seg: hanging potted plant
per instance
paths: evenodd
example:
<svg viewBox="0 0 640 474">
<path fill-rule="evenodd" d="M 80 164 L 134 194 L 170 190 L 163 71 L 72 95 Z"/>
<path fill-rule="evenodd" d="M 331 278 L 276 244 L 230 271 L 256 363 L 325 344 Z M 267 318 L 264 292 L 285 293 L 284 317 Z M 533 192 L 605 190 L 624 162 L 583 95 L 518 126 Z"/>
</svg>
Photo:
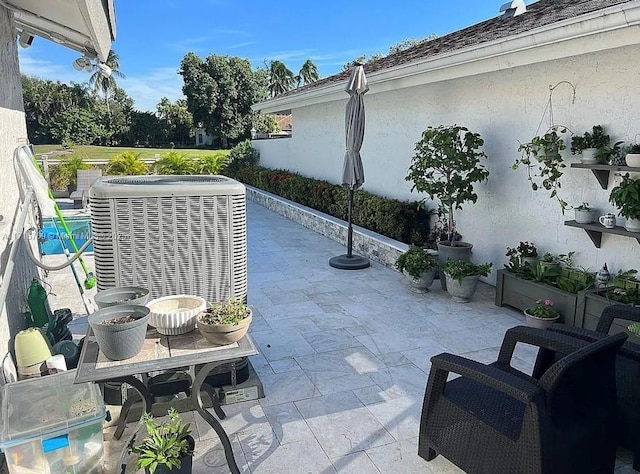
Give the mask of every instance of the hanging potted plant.
<svg viewBox="0 0 640 474">
<path fill-rule="evenodd" d="M 566 166 L 560 152 L 566 148 L 562 135 L 567 132 L 566 128 L 553 125 L 545 135 L 533 137 L 529 142 L 520 144 L 518 150 L 523 155 L 513 163 L 512 169 L 516 170 L 522 165 L 527 166 L 528 180 L 533 191 L 537 191 L 543 189 L 550 192 L 550 197 L 557 200 L 563 213 L 568 203 L 559 197 L 559 191 L 561 187 L 560 179 Z"/>
<path fill-rule="evenodd" d="M 411 245 L 408 250 L 399 256 L 396 263 L 397 268 L 406 276 L 410 283 L 410 290 L 421 293 L 426 293 L 434 280 L 437 268 L 437 258 L 429 253 L 427 250 L 415 245 Z"/>
<path fill-rule="evenodd" d="M 479 150 L 485 142 L 478 133 L 472 133 L 465 127 L 456 125 L 450 126 L 442 125 L 438 127 L 428 127 L 422 134 L 421 140 L 416 143 L 414 155 L 405 180 L 413 182 L 411 190 L 428 194 L 431 199 L 438 198 L 447 211 L 447 240 L 437 242 L 439 260 L 442 264 L 449 259 L 470 260 L 472 244 L 456 240 L 456 224 L 454 211 L 461 209 L 465 202 L 476 202 L 478 197 L 474 190 L 474 183 L 486 181 L 490 173 L 480 159 L 486 158 L 485 153 Z M 446 287 L 445 280 L 441 278 L 444 290 Z"/>
<path fill-rule="evenodd" d="M 197 316 L 197 327 L 206 340 L 215 345 L 226 345 L 234 343 L 241 339 L 247 332 L 252 319 L 252 310 L 239 298 L 233 297 L 222 303 L 212 304 L 204 311 Z"/>
<path fill-rule="evenodd" d="M 527 326 L 537 328 L 546 329 L 558 320 L 560 316 L 558 312 L 553 307 L 553 301 L 549 299 L 537 300 L 535 305 L 524 310 Z"/>
<path fill-rule="evenodd" d="M 190 474 L 192 470 L 192 458 L 195 445 L 194 439 L 190 434 L 190 423 L 183 424 L 176 410 L 172 407 L 168 412 L 169 421 L 160 423 L 149 413 L 143 414 L 143 421 L 147 434 L 142 444 L 135 446 L 133 452 L 139 454 L 137 465 L 138 469 L 144 468 L 147 474 Z"/>
<path fill-rule="evenodd" d="M 632 179 L 627 172 L 622 178 L 622 182 L 611 190 L 609 201 L 619 208 L 619 215 L 624 216 L 625 220 L 624 226 L 627 231 L 632 232 L 640 232 L 640 180 Z"/>
<path fill-rule="evenodd" d="M 447 281 L 447 291 L 454 301 L 464 303 L 468 302 L 475 292 L 477 285 L 480 276 L 488 276 L 491 270 L 492 263 L 476 264 L 467 261 L 455 260 L 448 260 L 443 267 L 443 271 Z"/>
</svg>

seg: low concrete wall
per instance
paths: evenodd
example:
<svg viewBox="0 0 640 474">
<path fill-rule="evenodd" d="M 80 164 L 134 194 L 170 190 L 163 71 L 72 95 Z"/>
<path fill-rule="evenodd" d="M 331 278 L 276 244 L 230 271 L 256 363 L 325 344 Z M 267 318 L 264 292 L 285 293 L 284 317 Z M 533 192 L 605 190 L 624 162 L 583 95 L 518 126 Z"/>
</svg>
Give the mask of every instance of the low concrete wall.
<svg viewBox="0 0 640 474">
<path fill-rule="evenodd" d="M 248 199 L 261 205 L 306 227 L 346 246 L 348 223 L 313 209 L 250 186 L 246 186 Z M 395 263 L 399 255 L 408 249 L 407 244 L 391 239 L 358 226 L 353 226 L 353 252 L 365 256 L 391 268 L 395 268 Z"/>
</svg>

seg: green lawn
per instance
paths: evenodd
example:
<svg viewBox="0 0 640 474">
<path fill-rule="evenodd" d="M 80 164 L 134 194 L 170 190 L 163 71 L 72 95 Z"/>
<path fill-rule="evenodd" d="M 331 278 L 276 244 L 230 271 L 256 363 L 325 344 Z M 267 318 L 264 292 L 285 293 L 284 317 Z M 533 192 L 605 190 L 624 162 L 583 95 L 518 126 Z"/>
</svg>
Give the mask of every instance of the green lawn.
<svg viewBox="0 0 640 474">
<path fill-rule="evenodd" d="M 171 149 L 153 148 L 119 147 L 93 146 L 87 145 L 77 145 L 72 148 L 73 152 L 87 158 L 108 159 L 115 155 L 128 151 L 136 153 L 140 153 L 140 159 L 153 158 L 156 153 L 162 155 L 172 150 Z M 228 153 L 229 150 L 190 149 L 175 149 L 174 151 L 189 157 L 197 158 L 221 152 Z M 36 154 L 42 154 L 49 153 L 53 151 L 64 151 L 60 145 L 34 145 L 34 150 Z"/>
</svg>

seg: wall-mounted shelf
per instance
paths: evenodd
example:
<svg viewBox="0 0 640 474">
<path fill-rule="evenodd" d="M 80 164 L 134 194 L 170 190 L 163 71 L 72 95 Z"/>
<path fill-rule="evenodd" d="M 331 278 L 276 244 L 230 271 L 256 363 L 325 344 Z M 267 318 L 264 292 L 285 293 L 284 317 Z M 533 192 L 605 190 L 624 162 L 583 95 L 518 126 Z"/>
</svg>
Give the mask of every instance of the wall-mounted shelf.
<svg viewBox="0 0 640 474">
<path fill-rule="evenodd" d="M 607 228 L 598 223 L 584 224 L 577 223 L 574 219 L 563 223 L 567 226 L 581 228 L 585 230 L 596 247 L 600 249 L 601 245 L 602 234 L 604 233 L 620 235 L 635 238 L 640 244 L 640 233 L 636 232 L 630 232 L 620 225 L 613 228 Z M 636 168 L 631 168 L 635 170 Z"/>
<path fill-rule="evenodd" d="M 595 164 L 573 163 L 571 165 L 572 168 L 589 169 L 592 171 L 602 188 L 606 190 L 608 186 L 609 177 L 611 171 L 616 172 L 636 172 L 640 173 L 640 168 L 636 167 L 621 166 L 613 165 Z"/>
</svg>

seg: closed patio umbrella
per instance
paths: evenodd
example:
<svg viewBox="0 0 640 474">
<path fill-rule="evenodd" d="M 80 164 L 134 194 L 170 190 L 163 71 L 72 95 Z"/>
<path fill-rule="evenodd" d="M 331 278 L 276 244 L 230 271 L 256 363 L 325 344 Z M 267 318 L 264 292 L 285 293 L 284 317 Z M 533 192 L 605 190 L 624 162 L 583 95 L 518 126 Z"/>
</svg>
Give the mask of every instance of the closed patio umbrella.
<svg viewBox="0 0 640 474">
<path fill-rule="evenodd" d="M 364 174 L 360 152 L 364 138 L 365 126 L 364 94 L 369 90 L 363 66 L 359 65 L 353 68 L 352 74 L 345 90 L 350 96 L 346 106 L 345 124 L 346 130 L 346 151 L 343 165 L 342 184 L 348 188 L 348 221 L 347 254 L 333 257 L 329 260 L 330 266 L 340 269 L 354 270 L 366 268 L 370 265 L 369 259 L 352 253 L 353 234 L 352 221 L 353 198 L 355 190 L 362 186 L 364 182 Z"/>
</svg>

